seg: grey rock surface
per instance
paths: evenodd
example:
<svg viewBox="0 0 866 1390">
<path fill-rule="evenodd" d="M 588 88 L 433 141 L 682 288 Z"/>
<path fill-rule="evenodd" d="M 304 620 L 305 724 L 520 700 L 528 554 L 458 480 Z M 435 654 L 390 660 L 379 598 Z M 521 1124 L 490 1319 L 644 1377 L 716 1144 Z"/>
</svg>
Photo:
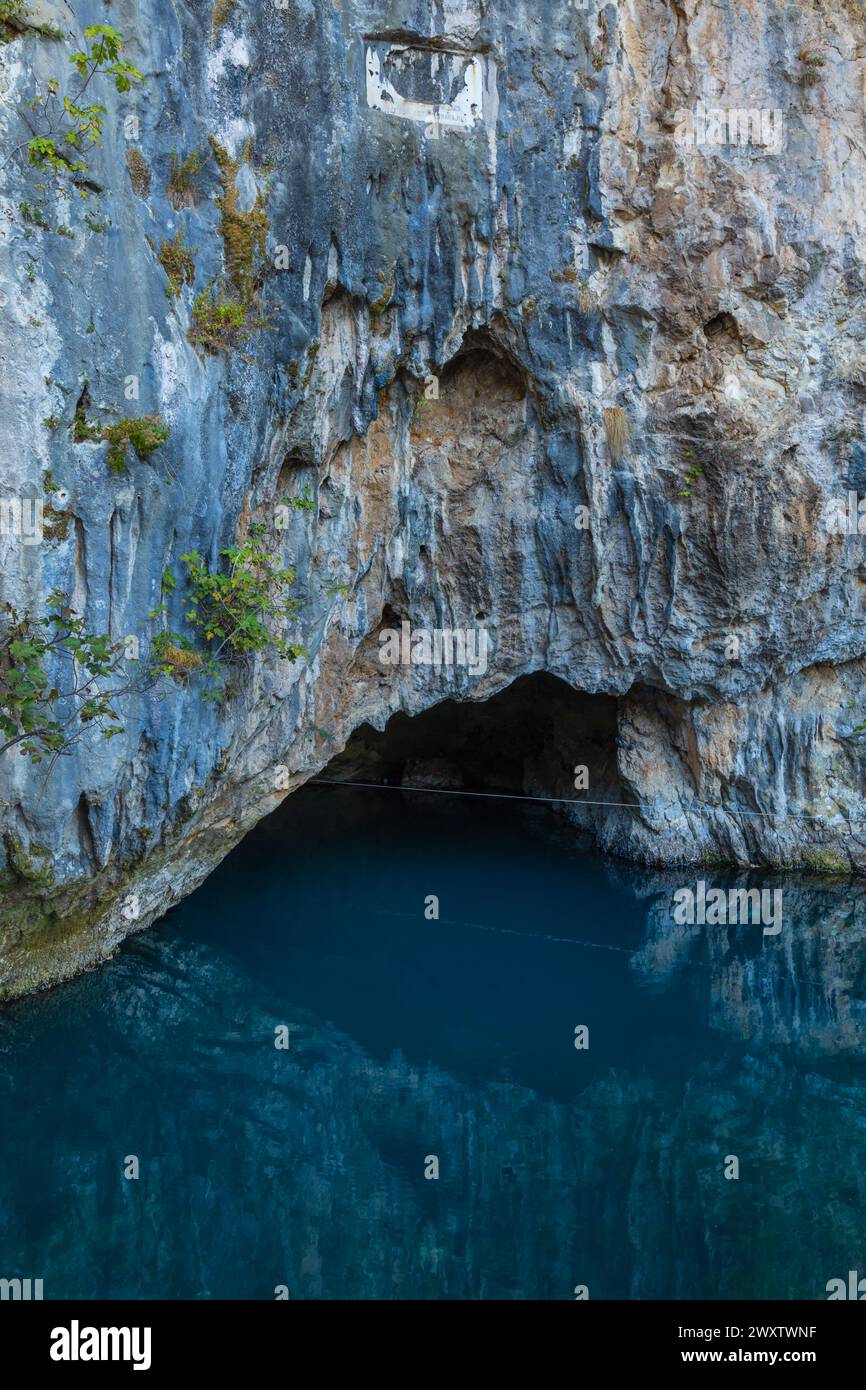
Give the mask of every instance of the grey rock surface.
<svg viewBox="0 0 866 1390">
<path fill-rule="evenodd" d="M 589 698 L 611 701 L 619 733 L 600 788 L 626 807 L 571 810 L 607 850 L 658 865 L 725 862 L 863 872 L 866 856 L 861 693 L 866 634 L 856 501 L 866 488 L 864 5 L 840 4 L 559 0 L 236 0 L 211 7 L 165 0 L 40 3 L 0 51 L 0 119 L 7 158 L 0 173 L 0 450 L 3 497 L 45 498 L 50 522 L 40 543 L 0 535 L 0 598 L 35 614 L 55 587 L 69 593 L 93 631 L 152 639 L 163 574 L 194 548 L 212 564 L 256 520 L 272 528 L 283 499 L 312 498 L 276 537 L 297 571 L 299 663 L 264 653 L 234 671 L 222 706 L 204 701 L 200 680 L 160 682 L 123 702 L 124 736 L 84 739 L 50 773 L 17 754 L 0 757 L 0 994 L 12 997 L 93 964 L 195 887 L 246 831 L 343 748 L 355 730 L 448 701 L 486 701 L 530 673 L 545 672 L 571 687 L 544 711 L 551 741 L 523 770 L 525 791 L 567 796 Z M 22 102 L 65 69 L 86 24 L 113 23 L 144 80 L 122 95 L 104 82 L 105 143 L 90 156 L 89 195 L 27 167 Z M 379 637 L 407 620 L 414 629 L 486 630 L 492 647 L 483 672 L 459 665 L 383 667 Z M 103 426 L 130 415 L 161 415 L 172 431 L 164 447 L 113 475 L 102 441 L 72 437 L 80 403 Z M 209 353 L 189 340 L 196 294 L 226 285 L 260 326 L 235 350 Z M 180 234 L 194 255 L 195 279 L 169 294 L 159 248 Z M 201 170 L 180 188 L 171 168 L 197 150 Z M 744 129 L 721 128 L 703 110 L 747 113 Z M 854 533 L 838 522 L 855 493 Z M 184 623 L 176 594 L 170 624 Z"/>
</svg>

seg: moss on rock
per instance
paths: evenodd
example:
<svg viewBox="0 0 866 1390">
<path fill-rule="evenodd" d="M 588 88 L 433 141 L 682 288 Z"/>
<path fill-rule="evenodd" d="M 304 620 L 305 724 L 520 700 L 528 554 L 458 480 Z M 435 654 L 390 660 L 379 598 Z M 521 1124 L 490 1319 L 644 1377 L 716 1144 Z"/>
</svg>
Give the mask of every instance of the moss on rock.
<svg viewBox="0 0 866 1390">
<path fill-rule="evenodd" d="M 192 285 L 195 279 L 196 269 L 192 250 L 185 244 L 183 227 L 179 227 L 174 238 L 170 240 L 163 240 L 160 244 L 158 258 L 168 278 L 167 292 L 170 298 L 179 298 L 184 283 Z"/>
<path fill-rule="evenodd" d="M 237 176 L 240 165 L 213 136 L 211 144 L 220 174 L 222 189 L 216 200 L 221 214 L 221 226 L 226 270 L 239 299 L 246 304 L 250 303 L 259 286 L 260 267 L 265 255 L 265 240 L 269 225 L 261 194 L 257 189 L 254 206 L 244 213 L 238 206 Z M 245 152 L 245 160 L 251 156 L 249 146 Z"/>
<path fill-rule="evenodd" d="M 102 429 L 101 436 L 109 445 L 107 460 L 110 472 L 120 474 L 125 472 L 128 460 L 129 448 L 132 448 L 139 460 L 145 460 L 166 442 L 171 432 L 160 415 L 124 418 Z"/>
<path fill-rule="evenodd" d="M 145 198 L 149 195 L 151 176 L 149 166 L 146 159 L 138 148 L 133 146 L 128 149 L 126 155 L 127 168 L 133 190 L 138 197 Z"/>
</svg>

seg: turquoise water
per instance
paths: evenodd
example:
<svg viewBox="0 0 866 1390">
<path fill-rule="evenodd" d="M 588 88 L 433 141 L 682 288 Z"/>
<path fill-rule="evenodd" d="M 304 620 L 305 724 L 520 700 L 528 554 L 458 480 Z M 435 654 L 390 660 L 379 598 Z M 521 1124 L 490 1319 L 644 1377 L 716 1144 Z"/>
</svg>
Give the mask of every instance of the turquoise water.
<svg viewBox="0 0 866 1390">
<path fill-rule="evenodd" d="M 695 872 L 648 873 L 579 850 L 549 812 L 530 805 L 308 786 L 250 836 L 197 893 L 98 972 L 0 1011 L 0 1276 L 43 1278 L 45 1298 L 272 1298 L 280 1285 L 294 1298 L 570 1299 L 582 1284 L 594 1298 L 825 1298 L 827 1280 L 866 1268 L 866 906 L 859 884 L 754 876 L 754 885 L 784 888 L 785 928 L 773 939 L 756 927 L 675 926 L 671 895 L 697 878 Z M 425 898 L 438 895 L 440 920 L 425 920 Z M 275 1049 L 275 1028 L 289 1028 L 289 1050 Z M 575 1027 L 589 1028 L 589 1049 L 575 1049 Z M 739 1158 L 739 1179 L 724 1178 L 728 1156 Z M 139 1159 L 138 1180 L 123 1177 L 129 1155 Z"/>
</svg>

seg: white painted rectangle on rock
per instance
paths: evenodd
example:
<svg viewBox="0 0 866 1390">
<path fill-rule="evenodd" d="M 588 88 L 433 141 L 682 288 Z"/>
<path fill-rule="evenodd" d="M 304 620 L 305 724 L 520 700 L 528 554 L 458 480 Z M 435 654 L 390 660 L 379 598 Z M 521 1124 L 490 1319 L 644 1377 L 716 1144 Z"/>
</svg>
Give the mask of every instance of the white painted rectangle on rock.
<svg viewBox="0 0 866 1390">
<path fill-rule="evenodd" d="M 435 139 L 440 130 L 470 131 L 484 120 L 484 61 L 481 55 L 459 50 L 428 49 L 415 45 L 371 44 L 366 49 L 366 87 L 368 107 L 398 118 L 424 125 Z M 397 70 L 418 64 L 419 60 L 423 64 L 429 63 L 429 86 L 440 91 L 441 99 L 419 100 L 402 95 L 388 71 L 389 66 L 395 78 Z M 452 95 L 455 85 L 459 89 Z"/>
</svg>

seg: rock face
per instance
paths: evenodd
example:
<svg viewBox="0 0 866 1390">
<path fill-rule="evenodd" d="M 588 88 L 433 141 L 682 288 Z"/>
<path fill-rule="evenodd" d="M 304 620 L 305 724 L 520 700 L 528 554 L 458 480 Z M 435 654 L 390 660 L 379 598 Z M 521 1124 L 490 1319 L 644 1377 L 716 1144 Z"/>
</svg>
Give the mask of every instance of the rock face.
<svg viewBox="0 0 866 1390">
<path fill-rule="evenodd" d="M 525 675 L 544 671 L 572 689 L 539 715 L 553 730 L 549 756 L 523 767 L 525 790 L 574 796 L 573 767 L 604 765 L 600 797 L 635 807 L 571 811 L 609 849 L 654 864 L 718 861 L 861 871 L 866 861 L 861 692 L 866 631 L 857 504 L 866 484 L 863 0 L 817 9 L 812 3 L 525 0 L 248 0 L 176 6 L 166 0 L 61 6 L 38 0 L 0 44 L 5 147 L 30 139 L 21 104 L 65 72 L 85 24 L 113 23 L 143 79 L 121 94 L 101 77 L 105 144 L 89 155 L 86 187 L 29 169 L 20 149 L 2 168 L 3 498 L 45 499 L 45 535 L 33 545 L 7 525 L 0 541 L 4 600 L 39 615 L 52 588 L 69 593 L 91 630 L 148 644 L 163 621 L 182 628 L 181 583 L 160 618 L 162 575 L 194 548 L 211 564 L 257 520 L 297 569 L 299 663 L 266 652 L 232 669 L 222 705 L 203 700 L 202 679 L 164 680 L 124 700 L 122 737 L 83 739 L 50 773 L 12 752 L 2 756 L 2 994 L 14 996 L 96 962 L 195 886 L 251 826 L 340 751 L 355 730 L 447 701 L 486 701 Z M 431 665 L 382 663 L 382 637 L 410 628 L 488 634 L 486 661 Z M 111 472 L 105 442 L 74 426 L 75 418 L 103 427 L 135 415 L 160 415 L 171 430 L 164 447 Z M 202 293 L 238 304 L 249 334 L 226 347 L 201 335 Z M 598 739 L 600 699 L 618 732 L 595 760 L 581 745 L 579 712 L 593 710 L 586 739 Z"/>
</svg>

